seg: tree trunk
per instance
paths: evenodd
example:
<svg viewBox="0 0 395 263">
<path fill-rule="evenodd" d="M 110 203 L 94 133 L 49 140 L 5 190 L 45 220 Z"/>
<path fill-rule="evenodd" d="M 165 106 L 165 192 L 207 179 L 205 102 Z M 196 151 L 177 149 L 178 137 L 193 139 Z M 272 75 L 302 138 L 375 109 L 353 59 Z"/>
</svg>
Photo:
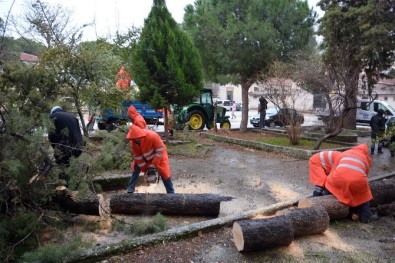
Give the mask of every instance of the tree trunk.
<svg viewBox="0 0 395 263">
<path fill-rule="evenodd" d="M 277 216 L 279 217 L 265 218 L 267 219 L 246 220 L 235 222 L 232 229 L 233 239 L 237 249 L 242 252 L 251 251 L 258 251 L 264 249 L 290 245 L 294 238 L 292 221 L 284 216 Z"/>
<path fill-rule="evenodd" d="M 324 232 L 329 228 L 330 220 L 329 216 L 324 207 L 316 206 L 312 206 L 314 207 L 300 208 L 288 209 L 279 211 L 276 215 L 283 215 L 292 221 L 294 234 L 295 236 L 316 234 L 320 234 Z"/>
<path fill-rule="evenodd" d="M 370 188 L 373 196 L 373 200 L 371 202 L 371 206 L 376 206 L 389 203 L 395 202 L 395 177 L 391 178 L 377 181 L 370 182 Z"/>
<path fill-rule="evenodd" d="M 305 208 L 315 206 L 319 206 L 324 207 L 329 216 L 330 220 L 338 219 L 347 217 L 349 213 L 349 207 L 346 205 L 339 202 L 335 196 L 331 195 L 324 195 L 326 196 L 312 197 L 300 200 L 298 204 L 298 208 Z"/>
<path fill-rule="evenodd" d="M 54 202 L 60 206 L 60 208 L 68 211 L 72 213 L 80 214 L 93 215 L 100 215 L 99 209 L 100 203 L 103 199 L 102 195 L 97 195 L 93 193 L 88 193 L 85 197 L 80 197 L 78 191 L 71 191 L 64 187 L 56 190 L 53 198 Z"/>
<path fill-rule="evenodd" d="M 112 196 L 110 202 L 110 207 L 111 213 L 120 214 L 155 214 L 159 212 L 163 214 L 174 215 L 210 216 L 218 216 L 220 209 L 220 201 L 229 201 L 233 198 L 210 194 L 118 194 Z"/>
</svg>

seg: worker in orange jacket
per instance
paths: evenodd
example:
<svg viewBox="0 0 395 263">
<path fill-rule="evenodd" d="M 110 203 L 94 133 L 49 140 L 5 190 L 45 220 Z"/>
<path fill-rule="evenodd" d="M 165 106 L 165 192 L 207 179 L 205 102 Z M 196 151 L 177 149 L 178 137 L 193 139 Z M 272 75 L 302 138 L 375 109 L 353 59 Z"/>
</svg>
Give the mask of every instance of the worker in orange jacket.
<svg viewBox="0 0 395 263">
<path fill-rule="evenodd" d="M 133 105 L 131 105 L 128 109 L 128 115 L 131 119 L 132 123 L 133 124 L 143 129 L 147 129 L 147 124 L 145 120 L 141 114 L 139 113 Z M 139 167 L 135 161 L 133 161 L 131 166 L 132 170 L 132 174 L 128 184 L 127 187 L 127 192 L 132 194 L 135 190 L 135 186 L 136 184 L 141 171 Z"/>
<path fill-rule="evenodd" d="M 310 157 L 309 162 L 309 175 L 310 183 L 314 184 L 316 187 L 313 193 L 313 196 L 321 196 L 327 193 L 325 188 L 325 184 L 327 177 L 331 171 L 335 164 L 337 164 L 340 158 L 341 152 L 339 151 L 323 151 L 318 153 L 317 153 Z"/>
<path fill-rule="evenodd" d="M 136 125 L 132 124 L 126 137 L 130 142 L 132 152 L 134 156 L 134 160 L 137 164 L 141 171 L 146 172 L 150 168 L 155 168 L 158 172 L 162 179 L 164 185 L 168 194 L 174 193 L 174 189 L 171 177 L 169 161 L 166 147 L 160 137 L 156 132 L 146 129 L 142 129 Z"/>
<path fill-rule="evenodd" d="M 361 144 L 339 154 L 338 159 L 334 161 L 330 172 L 325 181 L 324 187 L 328 192 L 332 194 L 341 202 L 351 207 L 351 211 L 359 214 L 360 222 L 367 223 L 371 220 L 377 219 L 377 215 L 373 215 L 370 208 L 370 201 L 373 197 L 367 180 L 371 165 L 371 159 L 368 150 L 368 144 Z"/>
</svg>

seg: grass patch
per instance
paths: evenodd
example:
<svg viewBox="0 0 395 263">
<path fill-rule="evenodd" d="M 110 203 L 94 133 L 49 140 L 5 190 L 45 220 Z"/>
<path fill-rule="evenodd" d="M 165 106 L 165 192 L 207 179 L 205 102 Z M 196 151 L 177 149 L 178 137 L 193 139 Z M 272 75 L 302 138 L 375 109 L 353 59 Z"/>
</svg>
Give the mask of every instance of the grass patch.
<svg viewBox="0 0 395 263">
<path fill-rule="evenodd" d="M 130 232 L 135 235 L 139 236 L 149 234 L 160 232 L 164 231 L 167 227 L 167 221 L 165 217 L 160 213 L 157 213 L 153 218 L 138 220 L 133 223 L 130 228 Z"/>
<path fill-rule="evenodd" d="M 276 137 L 262 138 L 256 138 L 257 143 L 258 142 L 265 143 L 279 146 L 290 147 L 294 147 L 302 149 L 311 149 L 315 146 L 316 142 L 316 140 L 314 140 L 300 139 L 298 145 L 292 145 L 289 140 L 288 137 L 278 137 L 274 136 Z M 323 142 L 320 147 L 322 149 L 328 149 L 344 147 L 344 145 L 338 144 L 337 143 Z"/>
<path fill-rule="evenodd" d="M 57 262 L 61 262 L 63 258 L 72 256 L 77 254 L 80 249 L 88 247 L 90 244 L 81 240 L 81 238 L 77 238 L 71 242 L 63 244 L 50 244 L 40 247 L 36 250 L 24 253 L 21 258 L 21 262 L 37 262 L 46 263 Z"/>
</svg>

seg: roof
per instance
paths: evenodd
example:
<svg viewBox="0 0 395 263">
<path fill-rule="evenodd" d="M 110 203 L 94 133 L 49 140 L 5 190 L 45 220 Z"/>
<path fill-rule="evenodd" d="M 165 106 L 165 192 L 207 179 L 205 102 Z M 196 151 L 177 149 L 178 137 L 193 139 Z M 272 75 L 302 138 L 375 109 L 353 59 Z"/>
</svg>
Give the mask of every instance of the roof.
<svg viewBox="0 0 395 263">
<path fill-rule="evenodd" d="M 25 52 L 20 52 L 19 57 L 20 61 L 24 62 L 33 63 L 38 63 L 39 61 L 39 57 L 31 54 L 23 53 Z"/>
</svg>

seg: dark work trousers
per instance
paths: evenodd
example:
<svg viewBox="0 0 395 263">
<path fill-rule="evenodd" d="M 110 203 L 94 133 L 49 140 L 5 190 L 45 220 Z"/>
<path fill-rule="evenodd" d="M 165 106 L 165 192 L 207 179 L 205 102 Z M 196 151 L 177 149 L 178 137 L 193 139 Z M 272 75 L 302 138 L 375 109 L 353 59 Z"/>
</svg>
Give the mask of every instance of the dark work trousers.
<svg viewBox="0 0 395 263">
<path fill-rule="evenodd" d="M 260 110 L 260 115 L 259 128 L 264 128 L 265 126 L 265 122 L 266 110 L 262 110 L 261 112 Z"/>
</svg>

